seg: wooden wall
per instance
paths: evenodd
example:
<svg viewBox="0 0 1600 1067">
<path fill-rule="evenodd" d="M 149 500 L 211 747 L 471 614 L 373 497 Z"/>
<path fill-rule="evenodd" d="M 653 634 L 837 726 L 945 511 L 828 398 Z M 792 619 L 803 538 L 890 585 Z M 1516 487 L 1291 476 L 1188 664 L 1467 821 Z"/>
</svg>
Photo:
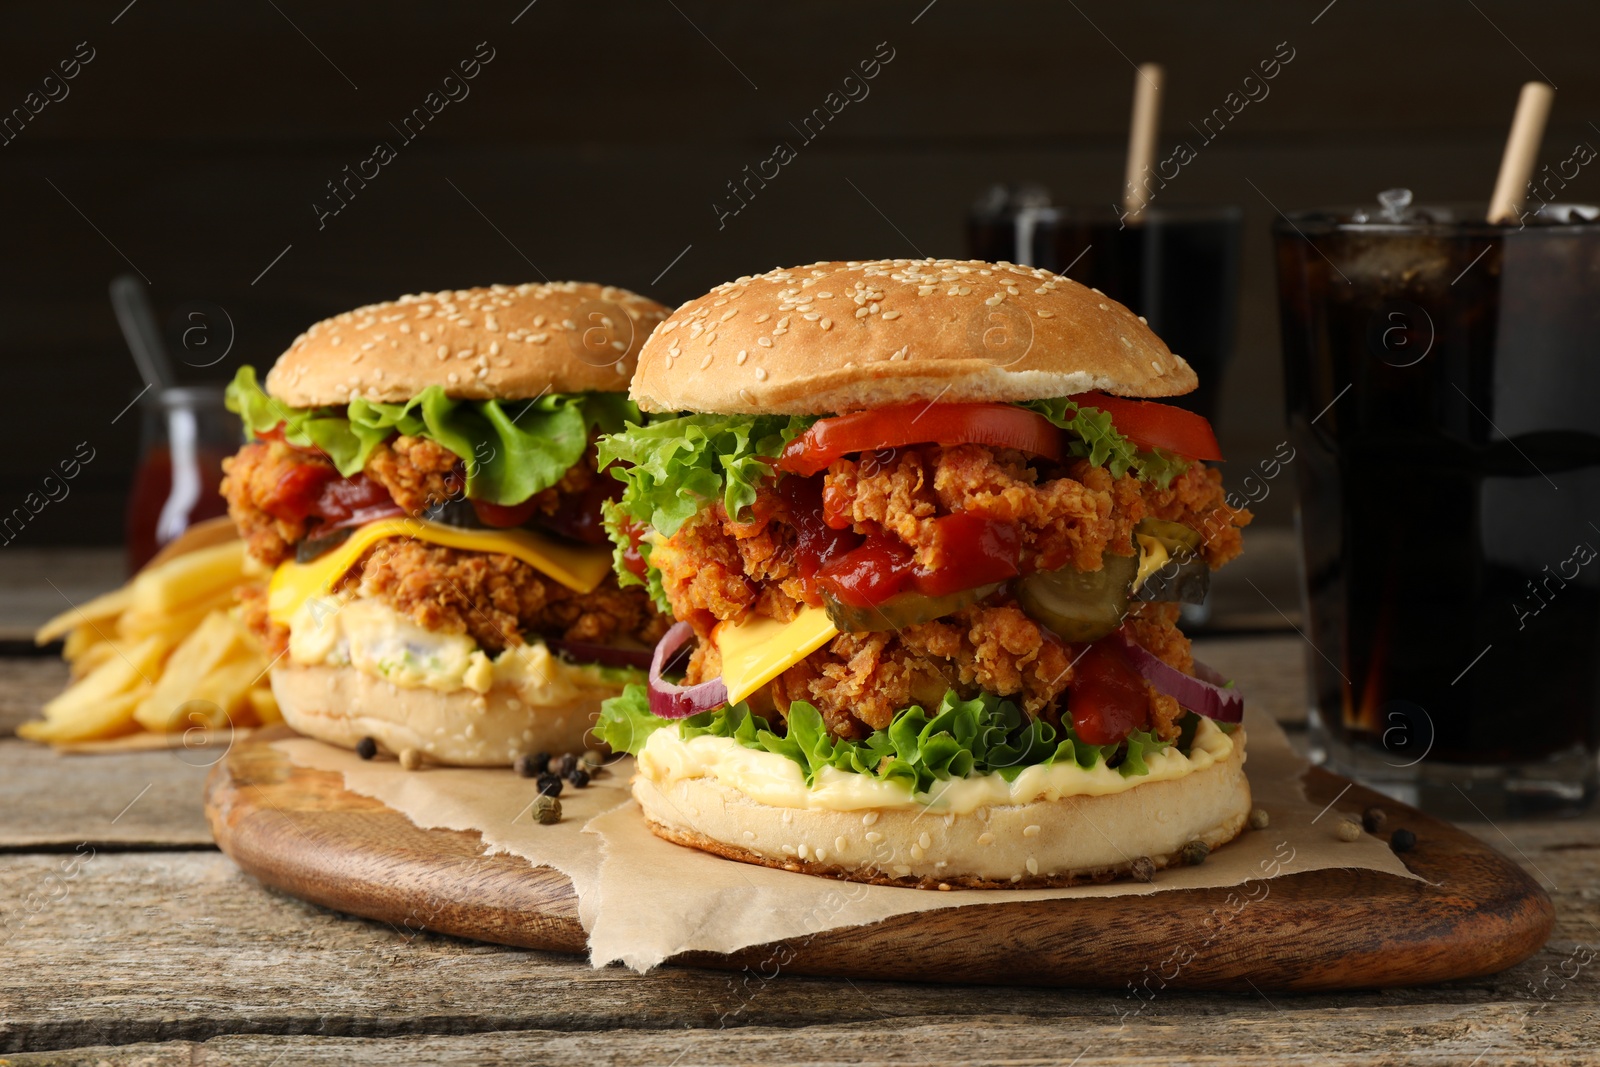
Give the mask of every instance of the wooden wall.
<svg viewBox="0 0 1600 1067">
<path fill-rule="evenodd" d="M 1239 356 L 1226 378 L 1220 431 L 1241 472 L 1281 438 L 1276 319 L 1266 233 L 1274 210 L 1370 199 L 1378 189 L 1407 184 L 1428 200 L 1485 200 L 1519 83 L 1542 73 L 1560 88 L 1544 158 L 1556 162 L 1580 139 L 1600 145 L 1600 72 L 1593 60 L 1600 16 L 1593 4 L 1458 0 L 1397 5 L 1365 0 L 1012 4 L 962 0 L 862 3 L 737 4 L 690 0 L 352 4 L 149 0 L 7 6 L 0 42 L 0 116 L 35 92 L 86 41 L 94 56 L 0 151 L 0 385 L 0 512 L 13 507 L 84 439 L 98 451 L 66 499 L 41 511 L 17 544 L 115 542 L 136 444 L 136 417 L 110 422 L 139 388 L 105 296 L 108 279 L 132 266 L 147 277 L 165 319 L 191 298 L 225 308 L 238 333 L 229 358 L 195 377 L 227 378 L 240 360 L 265 365 L 310 321 L 360 303 L 426 288 L 563 276 L 613 281 L 675 303 L 737 274 L 822 258 L 963 254 L 963 214 L 990 181 L 1041 181 L 1066 202 L 1110 205 L 1119 183 L 1134 60 L 1161 60 L 1170 79 L 1163 146 L 1187 138 L 1200 152 L 1162 195 L 1169 203 L 1234 202 L 1245 208 L 1246 231 Z M 1190 130 L 1285 42 L 1295 57 L 1209 145 Z M 782 138 L 798 152 L 737 215 L 721 218 L 713 205 Z M 493 55 L 412 141 L 393 129 L 468 58 Z M 380 140 L 398 151 L 337 215 L 318 220 L 329 182 L 370 156 Z M 792 127 L 838 92 L 862 61 L 893 54 L 871 81 L 808 143 Z M 1600 177 L 1584 172 L 1571 186 L 1574 199 L 1600 200 Z M 1287 521 L 1287 492 L 1268 499 L 1266 519 Z"/>
</svg>

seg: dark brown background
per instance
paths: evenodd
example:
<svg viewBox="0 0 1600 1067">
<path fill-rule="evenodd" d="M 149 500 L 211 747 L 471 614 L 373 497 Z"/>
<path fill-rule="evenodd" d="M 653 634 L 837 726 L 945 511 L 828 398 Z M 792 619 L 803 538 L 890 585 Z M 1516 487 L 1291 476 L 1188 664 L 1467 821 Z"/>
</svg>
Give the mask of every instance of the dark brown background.
<svg viewBox="0 0 1600 1067">
<path fill-rule="evenodd" d="M 320 5 L 298 0 L 112 2 L 6 6 L 0 42 L 0 111 L 10 110 L 85 39 L 98 55 L 0 156 L 4 246 L 0 325 L 5 414 L 0 420 L 0 511 L 8 511 L 85 438 L 99 451 L 66 500 L 44 509 L 17 544 L 114 542 L 138 436 L 135 413 L 110 423 L 140 387 L 105 297 L 108 279 L 133 265 L 149 279 L 164 321 L 188 298 L 225 308 L 238 333 L 230 356 L 207 373 L 225 379 L 241 361 L 267 364 L 303 326 L 334 311 L 418 289 L 562 276 L 618 282 L 674 304 L 734 275 L 819 258 L 962 254 L 966 205 L 990 181 L 1042 181 L 1064 202 L 1111 203 L 1119 183 L 1134 60 L 1159 60 L 1169 68 L 1164 151 L 1286 40 L 1296 58 L 1162 194 L 1167 202 L 1237 202 L 1246 213 L 1240 352 L 1226 379 L 1219 429 L 1236 471 L 1269 454 L 1282 434 L 1275 314 L 1267 241 L 1273 210 L 1370 199 L 1377 190 L 1402 183 L 1427 200 L 1486 200 L 1519 83 L 1543 74 L 1560 89 L 1543 159 L 1562 160 L 1580 139 L 1599 145 L 1596 53 L 1600 13 L 1592 4 L 1473 0 L 1395 5 L 1362 0 L 1226 3 L 895 3 L 717 4 L 696 0 L 608 3 L 547 0 L 464 4 Z M 496 50 L 466 99 L 450 105 L 321 232 L 311 205 L 345 164 L 355 164 L 444 78 L 484 40 Z M 884 40 L 896 51 L 864 101 L 852 104 L 720 232 L 712 205 L 745 164 L 755 164 Z M 1600 178 L 1582 173 L 1568 198 L 1600 200 Z M 1288 521 L 1287 490 L 1266 501 L 1265 519 Z M 294 247 L 255 285 L 251 282 L 289 244 Z"/>
</svg>

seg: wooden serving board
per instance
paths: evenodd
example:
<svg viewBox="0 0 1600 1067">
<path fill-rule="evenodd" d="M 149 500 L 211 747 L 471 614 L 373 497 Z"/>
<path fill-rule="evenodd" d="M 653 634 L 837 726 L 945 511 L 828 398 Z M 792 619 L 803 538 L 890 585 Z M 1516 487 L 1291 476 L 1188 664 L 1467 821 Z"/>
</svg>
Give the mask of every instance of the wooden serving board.
<svg viewBox="0 0 1600 1067">
<path fill-rule="evenodd" d="M 1279 876 L 1266 896 L 1241 909 L 1227 889 L 1172 890 L 1156 896 L 1026 902 L 986 906 L 980 923 L 966 908 L 909 914 L 868 926 L 828 931 L 785 944 L 756 946 L 731 955 L 685 954 L 672 963 L 725 969 L 768 968 L 779 958 L 788 972 L 855 978 L 1118 988 L 1301 991 L 1419 985 L 1491 974 L 1531 956 L 1549 937 L 1555 916 L 1550 899 L 1521 869 L 1464 831 L 1355 785 L 1340 803 L 1345 808 L 1379 804 L 1420 839 L 1405 863 L 1427 883 L 1364 870 L 1326 870 Z M 476 832 L 424 830 L 377 800 L 345 791 L 340 774 L 300 768 L 270 744 L 292 734 L 279 726 L 241 740 L 212 770 L 206 789 L 206 813 L 218 844 L 242 869 L 266 884 L 322 906 L 416 930 L 417 901 L 429 900 L 428 930 L 519 947 L 583 954 L 587 945 L 571 883 L 559 872 L 504 854 L 485 858 Z M 1157 969 L 1182 946 L 1205 943 L 1204 929 L 1226 915 L 1226 932 L 1163 981 Z M 1330 803 L 1349 782 L 1315 769 L 1307 782 L 1311 800 Z"/>
</svg>

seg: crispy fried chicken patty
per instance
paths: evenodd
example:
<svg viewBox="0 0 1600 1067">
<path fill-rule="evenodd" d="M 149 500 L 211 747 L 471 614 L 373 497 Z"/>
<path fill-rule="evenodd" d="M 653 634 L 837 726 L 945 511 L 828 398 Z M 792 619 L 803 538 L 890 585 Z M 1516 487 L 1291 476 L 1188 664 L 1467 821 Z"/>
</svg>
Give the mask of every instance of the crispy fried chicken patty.
<svg viewBox="0 0 1600 1067">
<path fill-rule="evenodd" d="M 1035 466 L 1020 452 L 969 444 L 902 449 L 835 461 L 823 476 L 822 504 L 830 525 L 863 534 L 891 533 L 914 551 L 918 564 L 932 570 L 944 565 L 935 520 L 958 511 L 1012 524 L 1019 534 L 1023 569 L 1099 569 L 1106 552 L 1130 554 L 1133 527 L 1146 516 L 1181 522 L 1203 533 L 1202 557 L 1214 568 L 1237 556 L 1250 513 L 1225 503 L 1220 473 L 1196 463 L 1164 489 L 1078 460 L 1059 466 Z M 893 632 L 842 634 L 773 681 L 766 696 L 781 713 L 796 699 L 813 704 L 836 736 L 859 737 L 887 725 L 897 711 L 912 704 L 933 705 L 950 689 L 968 698 L 980 690 L 1015 699 L 1026 712 L 1057 723 L 1078 650 L 1029 617 L 1003 590 L 980 603 L 931 622 Z M 701 641 L 689 664 L 689 681 L 697 682 L 720 675 L 720 657 L 707 638 L 717 623 L 754 613 L 786 621 L 818 599 L 798 570 L 795 531 L 774 486 L 762 487 L 744 522 L 730 521 L 719 505 L 703 511 L 650 553 L 675 614 L 693 625 Z M 1179 605 L 1136 603 L 1126 622 L 1133 639 L 1176 668 L 1193 670 L 1188 640 L 1176 627 Z M 1151 727 L 1164 738 L 1175 737 L 1181 711 L 1175 700 L 1149 689 Z"/>
<path fill-rule="evenodd" d="M 626 638 L 654 644 L 669 624 L 639 587 L 621 589 L 613 575 L 589 594 L 576 593 L 514 557 L 454 549 L 396 538 L 376 543 L 343 578 L 339 589 L 384 602 L 423 627 L 443 633 L 468 634 L 491 654 L 540 636 L 592 643 L 612 643 Z M 305 483 L 338 479 L 332 463 L 319 454 L 273 442 L 249 443 L 224 464 L 223 493 L 252 554 L 273 567 L 289 558 L 319 520 L 296 497 Z M 400 435 L 377 446 L 359 476 L 380 485 L 399 508 L 412 515 L 460 494 L 465 476 L 458 456 L 430 440 Z M 598 477 L 592 449 L 555 484 L 533 497 L 533 513 L 549 516 L 569 500 L 587 493 Z M 285 646 L 288 632 L 267 618 L 263 590 L 242 590 L 245 620 L 275 655 Z"/>
</svg>

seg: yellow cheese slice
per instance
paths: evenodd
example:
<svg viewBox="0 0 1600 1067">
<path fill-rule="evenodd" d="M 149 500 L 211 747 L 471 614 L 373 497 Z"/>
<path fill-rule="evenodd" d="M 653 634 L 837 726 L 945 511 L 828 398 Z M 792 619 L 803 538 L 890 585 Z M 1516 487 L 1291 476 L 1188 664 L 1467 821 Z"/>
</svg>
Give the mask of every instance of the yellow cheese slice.
<svg viewBox="0 0 1600 1067">
<path fill-rule="evenodd" d="M 524 562 L 563 585 L 580 593 L 592 592 L 612 570 L 612 552 L 607 548 L 567 545 L 524 529 L 471 530 L 415 519 L 398 517 L 371 522 L 356 529 L 343 543 L 309 563 L 285 562 L 274 571 L 269 588 L 268 608 L 271 619 L 284 626 L 309 597 L 327 595 L 347 571 L 374 543 L 389 538 L 403 538 L 469 551 L 509 555 Z"/>
<path fill-rule="evenodd" d="M 722 677 L 731 704 L 741 701 L 819 648 L 840 632 L 822 608 L 804 607 L 792 622 L 784 623 L 767 617 L 751 615 L 737 624 L 722 622 L 714 629 L 713 636 L 722 658 Z"/>
<path fill-rule="evenodd" d="M 1169 554 L 1163 543 L 1154 537 L 1146 535 L 1135 535 L 1140 549 L 1140 558 L 1136 576 L 1132 584 L 1131 591 L 1136 593 L 1150 577 L 1157 573 L 1169 561 Z"/>
</svg>

